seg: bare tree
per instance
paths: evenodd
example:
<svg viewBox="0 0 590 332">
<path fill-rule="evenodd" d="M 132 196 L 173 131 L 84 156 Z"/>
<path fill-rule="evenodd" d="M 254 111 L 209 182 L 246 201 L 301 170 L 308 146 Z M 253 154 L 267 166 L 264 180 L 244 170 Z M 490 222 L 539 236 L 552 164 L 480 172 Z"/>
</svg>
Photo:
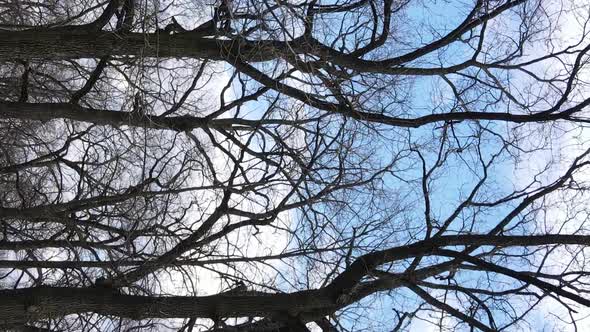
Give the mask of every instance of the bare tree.
<svg viewBox="0 0 590 332">
<path fill-rule="evenodd" d="M 428 3 L 408 0 L 282 1 L 225 0 L 216 2 L 107 0 L 31 2 L 0 0 L 0 216 L 0 282 L 0 327 L 29 331 L 120 330 L 309 331 L 408 330 L 425 323 L 446 330 L 532 330 L 563 324 L 576 325 L 590 305 L 586 251 L 588 244 L 587 172 L 590 152 L 586 136 L 590 41 L 587 29 L 589 5 L 573 1 L 513 0 Z M 548 309 L 558 317 L 537 323 L 535 315 L 547 315 Z"/>
</svg>

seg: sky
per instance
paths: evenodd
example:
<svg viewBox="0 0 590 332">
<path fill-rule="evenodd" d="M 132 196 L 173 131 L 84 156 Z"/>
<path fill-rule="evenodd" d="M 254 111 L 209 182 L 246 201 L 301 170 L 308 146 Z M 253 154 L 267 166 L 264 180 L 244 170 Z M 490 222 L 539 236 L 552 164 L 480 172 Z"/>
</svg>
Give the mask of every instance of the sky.
<svg viewBox="0 0 590 332">
<path fill-rule="evenodd" d="M 572 156 L 579 151 L 577 141 L 587 142 L 589 138 L 587 132 L 572 133 L 558 137 L 559 141 L 549 149 L 521 162 L 518 168 L 508 164 L 497 167 L 496 180 L 499 184 L 508 185 L 512 184 L 525 185 L 530 178 L 536 166 L 551 158 L 561 161 L 549 176 L 559 174 L 564 170 Z M 253 239 L 249 230 L 245 230 L 229 237 L 230 242 L 235 241 L 236 246 L 247 248 L 246 252 L 241 254 L 249 256 L 279 252 L 289 244 L 288 235 L 264 230 Z M 464 3 L 456 1 L 435 1 L 432 6 L 437 10 L 427 11 L 417 8 L 408 9 L 407 15 L 408 19 L 427 21 L 434 25 L 450 28 L 456 24 L 460 11 L 465 11 Z M 458 199 L 457 194 L 465 185 L 472 182 L 474 178 L 463 172 L 458 176 L 442 177 L 437 184 L 445 189 L 435 192 L 434 208 L 440 216 L 448 215 L 448 206 Z M 229 78 L 229 68 L 222 64 L 215 66 L 215 72 L 209 84 L 212 93 L 203 95 L 201 100 L 203 109 L 217 105 L 219 101 L 215 94 L 221 90 Z M 213 294 L 226 289 L 229 285 L 222 285 L 216 275 L 198 267 L 195 272 L 198 295 Z M 360 322 L 383 321 L 387 322 L 392 314 L 389 310 L 390 300 L 385 296 L 376 296 L 366 300 L 379 309 L 357 318 Z M 439 80 L 418 80 L 413 87 L 413 102 L 416 108 L 424 107 L 428 111 L 436 98 L 421 99 L 424 95 L 428 95 L 437 84 L 441 84 Z M 551 313 L 560 315 L 563 311 L 554 303 L 544 303 L 541 307 L 541 312 L 531 316 L 532 325 L 541 329 L 546 322 L 545 318 Z M 563 26 L 560 38 L 577 37 L 581 28 L 575 19 L 568 17 L 561 17 Z M 414 331 L 438 331 L 436 327 L 417 318 L 408 329 Z M 273 268 L 262 268 L 268 279 L 273 279 L 278 270 L 288 270 L 288 266 L 277 263 Z M 282 215 L 280 219 L 287 227 L 301 216 L 293 211 Z M 179 280 L 175 280 L 174 273 L 170 281 L 164 284 L 164 290 L 173 293 L 178 293 Z M 188 26 L 195 23 L 192 18 L 182 13 L 169 12 L 179 18 L 180 22 Z M 429 138 L 429 127 L 414 131 L 414 135 Z M 244 111 L 258 114 L 263 108 L 259 108 L 254 104 L 249 104 Z M 212 159 L 219 170 L 227 161 L 219 156 Z M 237 86 L 227 92 L 227 99 L 230 100 L 236 96 L 239 91 Z M 397 290 L 393 293 L 408 296 L 408 302 L 413 301 L 412 296 L 407 291 Z M 422 211 L 417 209 L 411 214 L 419 220 Z M 590 330 L 590 320 L 586 319 L 581 325 Z M 423 30 L 418 34 L 426 42 L 430 36 L 425 35 Z M 489 216 L 490 221 L 502 214 L 503 210 L 498 210 L 496 215 Z M 450 49 L 448 54 L 461 53 L 462 49 Z M 441 89 L 443 101 L 447 96 L 448 90 Z M 560 216 L 560 211 L 551 211 L 557 220 Z M 398 184 L 391 178 L 389 185 L 393 188 Z M 385 154 L 391 151 L 382 149 L 375 152 Z M 446 171 L 462 172 L 459 168 L 452 168 Z M 437 319 L 439 314 L 433 314 L 430 318 Z M 120 86 L 121 90 L 124 91 L 130 87 Z M 349 321 L 344 324 L 352 324 L 355 322 Z M 586 315 L 586 312 L 581 312 L 580 316 Z M 487 153 L 493 153 L 491 147 Z M 375 324 L 375 328 L 384 326 Z M 572 327 L 565 326 L 566 331 Z"/>
</svg>

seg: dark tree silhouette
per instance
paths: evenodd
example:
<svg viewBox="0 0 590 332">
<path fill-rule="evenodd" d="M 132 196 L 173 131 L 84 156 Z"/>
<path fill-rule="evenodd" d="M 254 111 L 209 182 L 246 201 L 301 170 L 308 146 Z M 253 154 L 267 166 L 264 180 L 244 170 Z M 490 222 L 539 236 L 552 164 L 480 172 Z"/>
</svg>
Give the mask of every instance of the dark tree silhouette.
<svg viewBox="0 0 590 332">
<path fill-rule="evenodd" d="M 444 330 L 532 330 L 578 323 L 590 305 L 586 249 L 589 245 L 587 193 L 590 152 L 587 134 L 590 66 L 589 5 L 573 1 L 517 0 L 484 0 L 432 2 L 405 0 L 269 1 L 235 0 L 210 3 L 185 0 L 172 1 L 100 0 L 38 2 L 0 0 L 0 328 L 24 331 L 174 330 L 179 331 L 386 331 L 417 330 L 421 323 Z"/>
</svg>

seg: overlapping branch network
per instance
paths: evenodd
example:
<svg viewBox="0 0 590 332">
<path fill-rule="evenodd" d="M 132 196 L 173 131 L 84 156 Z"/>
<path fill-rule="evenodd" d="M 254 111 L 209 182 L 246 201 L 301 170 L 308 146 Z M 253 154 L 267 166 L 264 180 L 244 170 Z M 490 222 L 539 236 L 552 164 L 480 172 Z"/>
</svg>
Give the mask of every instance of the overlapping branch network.
<svg viewBox="0 0 590 332">
<path fill-rule="evenodd" d="M 557 5 L 543 1 L 479 1 L 430 5 L 419 1 L 275 1 L 223 0 L 211 5 L 188 1 L 154 4 L 128 0 L 2 5 L 11 15 L 0 20 L 0 198 L 1 256 L 0 325 L 4 328 L 45 328 L 49 330 L 94 330 L 121 328 L 234 331 L 307 331 L 313 324 L 325 331 L 410 329 L 416 321 L 424 320 L 443 329 L 470 326 L 486 332 L 526 325 L 531 312 L 554 300 L 575 323 L 579 308 L 589 306 L 585 252 L 588 245 L 585 171 L 590 162 L 585 130 L 589 102 L 587 86 L 589 41 L 586 28 L 588 8 L 577 4 Z M 562 33 L 560 17 L 577 18 L 579 29 L 570 37 Z M 393 309 L 398 317 L 384 322 L 369 314 Z"/>
</svg>

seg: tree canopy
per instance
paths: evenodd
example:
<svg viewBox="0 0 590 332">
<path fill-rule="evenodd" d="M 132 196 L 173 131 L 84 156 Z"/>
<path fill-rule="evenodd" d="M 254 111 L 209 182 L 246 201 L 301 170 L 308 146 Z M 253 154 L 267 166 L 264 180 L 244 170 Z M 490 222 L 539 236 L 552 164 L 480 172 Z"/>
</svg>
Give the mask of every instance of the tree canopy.
<svg viewBox="0 0 590 332">
<path fill-rule="evenodd" d="M 585 257 L 590 244 L 588 195 L 590 155 L 588 130 L 590 97 L 590 4 L 572 0 L 298 0 L 220 0 L 213 2 L 190 0 L 104 0 L 26 1 L 0 0 L 0 329 L 20 331 L 402 331 L 425 329 L 499 331 L 583 328 L 590 304 L 590 271 Z"/>
</svg>

